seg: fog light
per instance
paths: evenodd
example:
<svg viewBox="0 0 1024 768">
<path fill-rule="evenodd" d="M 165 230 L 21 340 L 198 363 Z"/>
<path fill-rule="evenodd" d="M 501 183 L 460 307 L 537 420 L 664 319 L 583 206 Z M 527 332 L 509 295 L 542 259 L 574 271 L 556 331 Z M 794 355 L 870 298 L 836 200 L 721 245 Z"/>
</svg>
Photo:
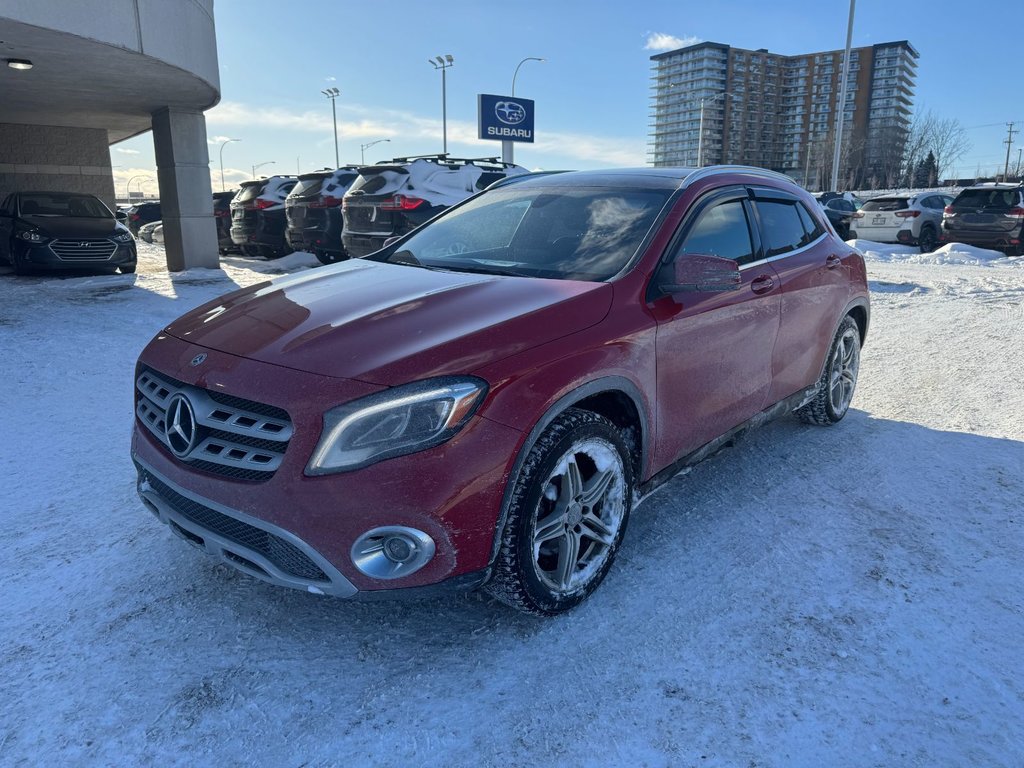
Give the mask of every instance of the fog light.
<svg viewBox="0 0 1024 768">
<path fill-rule="evenodd" d="M 406 576 L 420 569 L 431 560 L 435 552 L 435 545 L 433 539 L 423 531 L 404 526 L 386 526 L 367 531 L 358 538 L 351 548 L 351 556 L 354 564 L 361 573 L 376 579 L 393 579 Z"/>
</svg>

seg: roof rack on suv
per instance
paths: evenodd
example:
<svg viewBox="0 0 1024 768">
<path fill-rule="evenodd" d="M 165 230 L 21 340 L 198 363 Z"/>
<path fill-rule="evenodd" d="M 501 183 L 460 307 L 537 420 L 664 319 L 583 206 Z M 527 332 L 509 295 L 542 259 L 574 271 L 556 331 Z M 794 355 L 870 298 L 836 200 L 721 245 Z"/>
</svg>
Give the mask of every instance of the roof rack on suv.
<svg viewBox="0 0 1024 768">
<path fill-rule="evenodd" d="M 504 162 L 497 157 L 463 158 L 452 157 L 444 153 L 436 153 L 416 156 L 396 157 L 388 161 L 379 161 L 376 165 L 389 165 L 397 163 L 410 162 L 418 159 L 435 160 L 449 164 L 475 164 L 484 163 L 505 168 L 510 167 L 515 167 L 515 163 L 508 163 Z"/>
</svg>

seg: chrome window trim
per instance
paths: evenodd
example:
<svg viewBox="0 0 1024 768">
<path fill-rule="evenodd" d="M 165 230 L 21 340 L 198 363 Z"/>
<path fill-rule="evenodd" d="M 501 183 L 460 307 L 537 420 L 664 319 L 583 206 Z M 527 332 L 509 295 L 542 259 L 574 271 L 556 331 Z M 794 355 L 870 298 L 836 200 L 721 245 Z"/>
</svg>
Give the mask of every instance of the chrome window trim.
<svg viewBox="0 0 1024 768">
<path fill-rule="evenodd" d="M 828 232 L 824 232 L 815 240 L 797 249 L 755 261 L 744 265 L 740 265 L 740 271 L 769 263 L 792 256 L 797 255 L 817 245 L 828 236 Z"/>
</svg>

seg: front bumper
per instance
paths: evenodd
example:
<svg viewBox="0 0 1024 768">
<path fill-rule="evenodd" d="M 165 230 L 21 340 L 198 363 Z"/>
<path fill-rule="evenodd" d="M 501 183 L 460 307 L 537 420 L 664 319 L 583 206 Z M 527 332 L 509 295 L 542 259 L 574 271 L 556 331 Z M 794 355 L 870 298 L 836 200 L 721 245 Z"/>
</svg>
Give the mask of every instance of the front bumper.
<svg viewBox="0 0 1024 768">
<path fill-rule="evenodd" d="M 17 240 L 13 241 L 13 255 L 22 265 L 34 269 L 68 270 L 126 266 L 137 264 L 137 252 L 134 240 L 126 243 L 117 243 L 111 240 L 94 240 L 80 242 L 96 242 L 101 244 L 90 249 L 83 249 L 63 248 L 58 245 L 55 251 L 54 244 L 73 241 L 52 240 L 44 243 L 33 243 Z"/>
<path fill-rule="evenodd" d="M 489 564 L 505 484 L 524 435 L 477 415 L 453 440 L 427 451 L 391 459 L 351 472 L 313 477 L 303 473 L 322 432 L 324 410 L 383 388 L 377 386 L 320 376 L 224 354 L 161 334 L 147 347 L 139 361 L 156 371 L 186 384 L 285 409 L 295 429 L 279 466 L 267 480 L 249 481 L 207 472 L 179 460 L 136 418 L 131 451 L 139 470 L 139 491 L 147 507 L 178 534 L 235 568 L 277 585 L 341 596 L 396 593 L 441 584 L 466 587 L 479 583 Z M 419 570 L 397 579 L 374 579 L 355 568 L 352 546 L 368 530 L 386 526 L 407 526 L 427 533 L 437 547 L 433 558 Z M 198 368 L 189 364 L 201 351 L 209 356 Z M 306 562 L 296 570 L 294 552 L 304 554 Z M 284 548 L 270 536 L 292 546 Z M 307 570 L 311 562 L 319 571 Z"/>
</svg>

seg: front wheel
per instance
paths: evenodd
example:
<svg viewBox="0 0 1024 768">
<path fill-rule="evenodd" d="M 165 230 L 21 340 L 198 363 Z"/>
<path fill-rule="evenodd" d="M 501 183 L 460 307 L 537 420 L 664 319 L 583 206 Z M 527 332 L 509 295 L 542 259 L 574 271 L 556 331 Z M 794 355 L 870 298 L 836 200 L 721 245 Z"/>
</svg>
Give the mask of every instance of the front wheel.
<svg viewBox="0 0 1024 768">
<path fill-rule="evenodd" d="M 823 425 L 832 425 L 840 421 L 846 414 L 852 401 L 859 371 L 861 339 L 858 325 L 852 317 L 846 316 L 841 323 L 831 345 L 827 364 L 818 384 L 818 390 L 813 400 L 795 411 L 797 415 L 803 422 Z"/>
<path fill-rule="evenodd" d="M 529 613 L 550 616 L 570 610 L 589 596 L 606 576 L 623 537 L 633 499 L 634 479 L 629 447 L 621 431 L 606 418 L 588 411 L 569 409 L 556 418 L 529 452 L 515 484 L 493 576 L 486 589 L 505 604 Z"/>
</svg>

